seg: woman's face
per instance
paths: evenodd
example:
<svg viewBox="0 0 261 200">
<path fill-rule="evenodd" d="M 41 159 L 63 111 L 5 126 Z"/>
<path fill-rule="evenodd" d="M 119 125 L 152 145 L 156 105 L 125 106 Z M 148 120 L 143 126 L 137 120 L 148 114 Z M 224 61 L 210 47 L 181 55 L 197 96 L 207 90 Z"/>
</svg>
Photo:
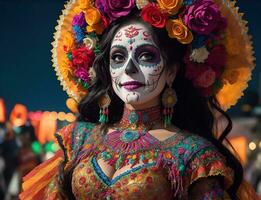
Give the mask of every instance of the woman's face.
<svg viewBox="0 0 261 200">
<path fill-rule="evenodd" d="M 155 100 L 155 101 L 159 100 L 159 96 L 163 89 L 166 83 L 166 73 L 164 67 L 164 62 L 158 46 L 154 42 L 149 28 L 147 24 L 136 22 L 134 22 L 121 27 L 115 35 L 111 45 L 110 56 L 110 72 L 112 79 L 112 85 L 115 92 L 124 102 L 133 105 L 140 105 Z"/>
</svg>

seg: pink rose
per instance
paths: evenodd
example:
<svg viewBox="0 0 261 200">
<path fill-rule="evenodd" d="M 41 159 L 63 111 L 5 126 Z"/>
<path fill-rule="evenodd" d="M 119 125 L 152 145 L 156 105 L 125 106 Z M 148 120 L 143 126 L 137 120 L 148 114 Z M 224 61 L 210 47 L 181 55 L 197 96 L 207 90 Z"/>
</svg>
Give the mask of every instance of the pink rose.
<svg viewBox="0 0 261 200">
<path fill-rule="evenodd" d="M 220 11 L 218 7 L 213 1 L 214 0 L 196 0 L 191 6 L 187 6 L 183 14 L 184 18 L 184 23 L 192 30 L 200 34 L 207 35 L 217 28 L 222 27 L 220 24 L 223 24 L 224 20 L 222 18 Z"/>
<path fill-rule="evenodd" d="M 96 6 L 102 13 L 107 15 L 112 21 L 120 17 L 128 15 L 134 7 L 135 5 L 135 0 L 97 0 L 96 2 Z"/>
<path fill-rule="evenodd" d="M 77 69 L 74 71 L 75 78 L 76 77 L 84 81 L 85 82 L 89 82 L 90 80 L 88 71 L 84 68 L 81 67 Z"/>
</svg>

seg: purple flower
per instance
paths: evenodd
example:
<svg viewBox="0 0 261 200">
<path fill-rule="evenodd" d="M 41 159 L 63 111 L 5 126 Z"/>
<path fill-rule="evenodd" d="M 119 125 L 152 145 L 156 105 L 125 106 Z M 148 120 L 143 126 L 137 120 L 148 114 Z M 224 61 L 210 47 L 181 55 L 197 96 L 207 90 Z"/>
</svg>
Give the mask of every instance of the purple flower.
<svg viewBox="0 0 261 200">
<path fill-rule="evenodd" d="M 96 6 L 102 13 L 107 15 L 112 21 L 120 17 L 128 15 L 131 11 L 135 5 L 135 0 L 97 0 L 96 2 Z"/>
<path fill-rule="evenodd" d="M 190 6 L 187 6 L 183 14 L 184 18 L 184 23 L 192 30 L 200 34 L 207 35 L 213 31 L 214 30 L 220 27 L 221 20 L 223 23 L 223 19 L 221 15 L 220 11 L 218 7 L 213 1 L 214 0 L 196 0 L 195 3 Z"/>
<path fill-rule="evenodd" d="M 88 71 L 84 68 L 82 67 L 80 67 L 74 71 L 74 73 L 75 77 L 76 77 L 84 81 L 85 82 L 89 82 L 90 80 Z"/>
<path fill-rule="evenodd" d="M 87 25 L 85 18 L 85 15 L 82 11 L 79 15 L 75 15 L 73 19 L 72 24 L 74 26 L 78 26 L 82 28 L 85 28 Z"/>
</svg>

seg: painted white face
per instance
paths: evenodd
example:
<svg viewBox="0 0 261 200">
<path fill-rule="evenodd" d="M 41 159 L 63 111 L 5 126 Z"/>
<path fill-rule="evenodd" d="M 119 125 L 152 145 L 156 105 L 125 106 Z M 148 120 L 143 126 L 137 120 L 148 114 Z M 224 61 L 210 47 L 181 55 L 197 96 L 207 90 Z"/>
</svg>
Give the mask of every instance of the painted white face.
<svg viewBox="0 0 261 200">
<path fill-rule="evenodd" d="M 110 71 L 112 79 L 112 85 L 115 92 L 125 103 L 136 105 L 143 104 L 156 98 L 159 99 L 159 96 L 163 89 L 166 83 L 166 74 L 164 68 L 164 63 L 159 49 L 153 40 L 151 35 L 151 31 L 147 25 L 142 23 L 134 22 L 125 26 L 121 27 L 115 35 L 111 45 L 110 56 Z"/>
</svg>

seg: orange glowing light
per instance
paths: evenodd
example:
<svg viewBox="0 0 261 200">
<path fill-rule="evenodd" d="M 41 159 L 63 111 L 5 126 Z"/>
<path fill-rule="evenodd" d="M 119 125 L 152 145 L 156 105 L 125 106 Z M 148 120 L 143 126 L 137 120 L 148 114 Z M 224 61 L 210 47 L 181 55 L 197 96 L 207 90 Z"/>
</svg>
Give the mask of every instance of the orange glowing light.
<svg viewBox="0 0 261 200">
<path fill-rule="evenodd" d="M 68 108 L 69 108 L 71 112 L 76 113 L 78 112 L 77 103 L 73 98 L 69 98 L 66 100 L 66 104 Z"/>
<path fill-rule="evenodd" d="M 21 104 L 16 104 L 11 112 L 10 117 L 10 121 L 13 126 L 21 126 L 25 124 L 27 120 L 27 112 L 28 114 L 27 110 L 26 106 L 25 106 Z"/>
<path fill-rule="evenodd" d="M 2 123 L 6 121 L 6 116 L 5 118 L 6 114 L 6 109 L 4 101 L 1 97 L 0 99 L 0 123 Z"/>
</svg>

